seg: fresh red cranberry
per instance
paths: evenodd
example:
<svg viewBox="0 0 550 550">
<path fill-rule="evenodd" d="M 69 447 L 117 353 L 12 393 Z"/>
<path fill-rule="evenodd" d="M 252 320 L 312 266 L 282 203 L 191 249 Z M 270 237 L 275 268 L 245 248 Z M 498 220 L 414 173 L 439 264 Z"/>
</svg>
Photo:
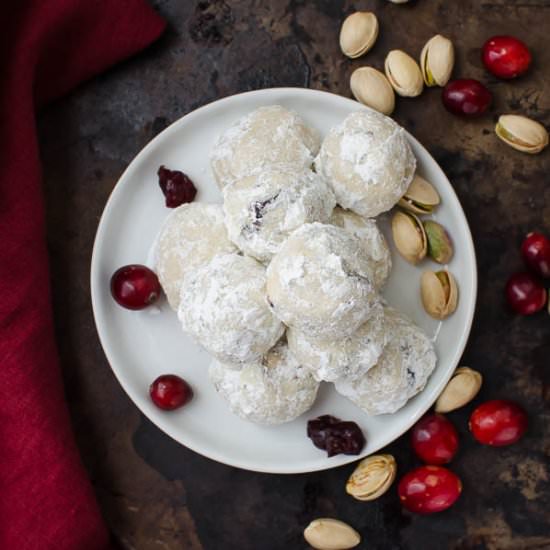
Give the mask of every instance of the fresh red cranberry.
<svg viewBox="0 0 550 550">
<path fill-rule="evenodd" d="M 411 435 L 412 447 L 419 458 L 427 464 L 436 465 L 445 464 L 451 461 L 455 455 L 458 449 L 458 435 L 454 426 L 447 418 L 440 414 L 430 414 L 420 419 L 413 428 Z"/>
<path fill-rule="evenodd" d="M 442 94 L 443 103 L 447 110 L 454 114 L 469 117 L 473 117 L 481 115 L 487 111 L 492 101 L 492 94 L 485 86 L 478 81 L 473 79 L 457 79 L 449 82 L 445 87 Z"/>
<path fill-rule="evenodd" d="M 512 444 L 518 441 L 526 431 L 528 424 L 528 418 L 524 409 L 514 402 L 506 400 L 492 400 L 482 404 L 475 409 L 470 417 L 469 428 L 475 439 L 480 443 L 492 446 L 504 446 Z"/>
<path fill-rule="evenodd" d="M 398 492 L 402 505 L 412 512 L 423 514 L 430 514 L 443 511 L 452 506 L 461 494 L 462 484 L 458 476 L 446 468 L 439 466 L 428 465 L 417 468 L 406 474 L 400 481 L 398 487 Z"/>
<path fill-rule="evenodd" d="M 545 278 L 550 278 L 550 240 L 543 234 L 535 232 L 532 232 L 527 235 L 522 244 L 521 249 L 524 260 L 528 267 L 538 275 Z"/>
<path fill-rule="evenodd" d="M 187 382 L 178 376 L 170 374 L 158 376 L 151 385 L 149 389 L 150 396 L 154 404 L 158 407 L 164 410 L 173 410 L 181 407 L 190 401 L 193 396 L 193 391 Z"/>
<path fill-rule="evenodd" d="M 357 423 L 350 421 L 343 421 L 330 415 L 324 415 L 315 419 L 309 420 L 307 426 L 307 434 L 315 446 L 326 451 L 329 457 L 339 454 L 356 455 L 360 453 L 366 442 L 363 434 Z"/>
<path fill-rule="evenodd" d="M 165 203 L 167 207 L 172 208 L 179 207 L 181 204 L 193 202 L 197 192 L 196 188 L 191 180 L 187 175 L 180 171 L 168 169 L 161 165 L 158 171 L 159 183 L 162 191 L 165 196 Z"/>
<path fill-rule="evenodd" d="M 147 267 L 142 265 L 134 264 L 121 267 L 111 276 L 111 293 L 116 302 L 123 307 L 133 310 L 138 310 L 143 309 L 155 302 L 159 297 L 161 293 L 161 286 L 155 273 Z"/>
<path fill-rule="evenodd" d="M 530 51 L 524 43 L 516 38 L 511 36 L 495 36 L 486 41 L 482 49 L 482 59 L 485 66 L 489 72 L 498 77 L 504 79 L 511 79 L 519 76 L 523 74 L 528 70 L 532 59 Z"/>
<path fill-rule="evenodd" d="M 508 302 L 514 311 L 522 315 L 531 315 L 541 310 L 545 305 L 547 298 L 547 292 L 538 279 L 530 273 L 524 272 L 513 274 L 509 279 L 506 286 L 506 294 Z"/>
</svg>

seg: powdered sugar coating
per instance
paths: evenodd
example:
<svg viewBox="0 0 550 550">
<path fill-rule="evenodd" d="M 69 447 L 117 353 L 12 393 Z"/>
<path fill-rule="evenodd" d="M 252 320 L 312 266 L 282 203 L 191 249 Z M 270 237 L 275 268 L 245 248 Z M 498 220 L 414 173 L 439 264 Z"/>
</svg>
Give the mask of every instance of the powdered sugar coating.
<svg viewBox="0 0 550 550">
<path fill-rule="evenodd" d="M 378 301 L 378 295 L 372 281 L 372 266 L 368 257 L 363 253 L 359 239 L 341 228 L 329 224 L 312 223 L 304 225 L 292 233 L 272 260 L 267 269 L 267 293 L 272 310 L 285 324 L 313 338 L 329 338 L 336 339 L 350 335 L 372 314 Z"/>
<path fill-rule="evenodd" d="M 178 309 L 180 298 L 180 291 L 184 278 L 198 268 L 211 260 L 215 255 L 234 252 L 236 249 L 229 239 L 226 231 L 222 206 L 217 204 L 189 203 L 180 206 L 172 211 L 165 221 L 158 235 L 154 249 L 154 268 L 170 305 L 174 310 Z"/>
<path fill-rule="evenodd" d="M 335 382 L 336 391 L 349 399 L 368 414 L 373 415 L 394 413 L 406 404 L 408 400 L 422 390 L 436 365 L 437 359 L 432 342 L 419 327 L 414 324 L 403 315 L 390 308 L 386 308 L 385 312 L 390 338 L 377 364 L 364 375 L 340 379 Z"/>
<path fill-rule="evenodd" d="M 256 360 L 264 354 L 277 342 L 284 332 L 283 324 L 271 313 L 266 301 L 266 285 L 265 268 L 254 259 L 236 254 L 217 255 L 207 264 L 197 269 L 193 277 L 187 277 L 181 291 L 181 298 L 178 313 L 183 329 L 191 334 L 204 348 L 221 361 L 236 364 Z"/>
<path fill-rule="evenodd" d="M 279 249 L 290 233 L 305 223 L 318 221 L 325 222 L 329 219 L 336 203 L 333 193 L 321 177 L 310 170 L 294 172 L 267 171 L 238 180 L 223 188 L 225 220 L 230 239 L 243 251 L 261 261 L 268 261 Z"/>
<path fill-rule="evenodd" d="M 291 328 L 287 329 L 287 337 L 289 348 L 301 363 L 309 369 L 317 380 L 334 381 L 342 377 L 355 377 L 363 375 L 376 364 L 388 339 L 388 334 L 382 305 L 378 304 L 370 318 L 364 323 L 351 335 L 346 338 L 337 340 L 313 339 Z"/>
<path fill-rule="evenodd" d="M 211 165 L 214 176 L 220 188 L 238 179 L 254 174 L 260 173 L 267 168 L 288 171 L 309 169 L 319 149 L 320 139 L 317 132 L 307 126 L 297 114 L 278 105 L 260 107 L 238 120 L 234 125 L 220 135 L 211 152 Z"/>
<path fill-rule="evenodd" d="M 245 364 L 240 371 L 236 371 L 216 360 L 210 367 L 209 376 L 217 392 L 227 401 L 232 412 L 245 420 L 268 425 L 279 424 L 293 420 L 311 408 L 315 399 L 319 385 L 307 369 L 300 365 L 289 350 L 286 342 L 282 341 L 259 360 Z"/>
<path fill-rule="evenodd" d="M 382 289 L 390 274 L 392 266 L 391 254 L 386 241 L 375 220 L 363 217 L 351 211 L 336 207 L 328 223 L 342 227 L 347 231 L 358 237 L 361 241 L 364 249 L 372 261 L 373 269 L 373 280 L 377 290 Z"/>
<path fill-rule="evenodd" d="M 334 191 L 338 204 L 365 217 L 373 217 L 392 208 L 406 191 L 414 175 L 416 167 L 416 161 L 406 137 L 404 129 L 390 118 L 369 108 L 349 114 L 342 123 L 331 129 L 322 144 L 320 152 L 315 162 L 316 170 L 325 176 Z"/>
</svg>

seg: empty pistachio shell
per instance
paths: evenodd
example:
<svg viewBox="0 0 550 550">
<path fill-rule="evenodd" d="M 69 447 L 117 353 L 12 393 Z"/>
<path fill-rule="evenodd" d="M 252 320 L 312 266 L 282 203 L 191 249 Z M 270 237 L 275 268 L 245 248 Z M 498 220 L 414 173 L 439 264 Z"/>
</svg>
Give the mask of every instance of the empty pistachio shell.
<svg viewBox="0 0 550 550">
<path fill-rule="evenodd" d="M 457 409 L 469 403 L 477 394 L 481 387 L 483 379 L 480 373 L 467 367 L 460 367 L 455 372 L 435 403 L 435 411 L 439 413 L 446 413 Z"/>
<path fill-rule="evenodd" d="M 393 456 L 388 454 L 383 454 L 379 455 L 372 455 L 362 460 L 348 480 L 346 487 L 346 492 L 358 500 L 365 501 L 373 500 L 384 494 L 389 488 L 395 479 L 397 467 L 396 462 Z"/>
<path fill-rule="evenodd" d="M 395 97 L 393 89 L 383 73 L 371 67 L 363 67 L 355 70 L 351 75 L 350 84 L 351 90 L 355 98 L 360 102 L 386 115 L 390 115 L 393 111 L 395 106 Z"/>
<path fill-rule="evenodd" d="M 454 65 L 454 48 L 452 42 L 441 35 L 436 35 L 429 40 L 425 45 L 420 55 L 421 69 L 424 81 L 427 86 L 445 86 L 449 81 Z"/>
<path fill-rule="evenodd" d="M 356 58 L 364 54 L 372 48 L 378 36 L 379 28 L 378 20 L 374 13 L 370 12 L 355 12 L 346 18 L 342 25 L 340 33 L 340 46 L 343 53 L 350 58 Z"/>
<path fill-rule="evenodd" d="M 404 209 L 417 214 L 426 214 L 431 213 L 440 202 L 440 198 L 435 188 L 428 182 L 416 174 L 404 196 L 400 200 L 398 204 Z"/>
<path fill-rule="evenodd" d="M 526 117 L 517 115 L 501 115 L 495 128 L 495 132 L 500 139 L 515 149 L 526 153 L 533 154 L 539 153 L 548 145 L 549 137 L 547 130 L 539 123 Z"/>
<path fill-rule="evenodd" d="M 361 541 L 360 534 L 347 524 L 339 520 L 328 518 L 320 518 L 312 521 L 304 531 L 304 537 L 309 544 L 314 548 L 318 550 L 344 550 L 356 547 Z"/>
<path fill-rule="evenodd" d="M 456 309 L 458 301 L 458 288 L 455 280 L 452 274 L 446 270 L 437 272 L 427 271 L 423 273 L 421 279 L 421 297 L 423 305 L 427 313 L 436 319 L 442 320 L 451 315 Z"/>
<path fill-rule="evenodd" d="M 422 260 L 426 256 L 427 250 L 427 238 L 421 221 L 412 213 L 399 211 L 395 213 L 392 219 L 392 233 L 395 245 L 400 254 L 410 263 L 415 264 Z"/>
<path fill-rule="evenodd" d="M 428 247 L 428 255 L 435 261 L 441 264 L 447 264 L 451 259 L 454 252 L 452 242 L 445 228 L 440 224 L 432 220 L 428 220 L 424 222 L 424 229 L 427 237 Z"/>
<path fill-rule="evenodd" d="M 387 56 L 385 62 L 385 72 L 388 80 L 397 94 L 406 97 L 415 97 L 421 94 L 424 84 L 422 75 L 419 66 L 413 58 L 401 50 L 391 50 Z"/>
</svg>

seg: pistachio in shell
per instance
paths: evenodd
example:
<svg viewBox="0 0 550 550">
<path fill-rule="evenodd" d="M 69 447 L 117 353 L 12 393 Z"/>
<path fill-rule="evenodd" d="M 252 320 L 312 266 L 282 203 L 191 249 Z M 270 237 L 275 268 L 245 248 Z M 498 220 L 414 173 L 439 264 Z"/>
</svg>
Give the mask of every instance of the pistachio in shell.
<svg viewBox="0 0 550 550">
<path fill-rule="evenodd" d="M 438 263 L 445 264 L 451 260 L 454 253 L 453 245 L 448 233 L 442 225 L 432 220 L 428 220 L 424 222 L 424 229 L 427 237 L 428 249 L 427 251 L 429 256 Z"/>
<path fill-rule="evenodd" d="M 415 214 L 409 212 L 399 211 L 393 215 L 391 226 L 394 242 L 397 249 L 404 259 L 413 264 L 417 264 L 426 256 L 427 250 L 427 237 L 422 223 Z"/>
<path fill-rule="evenodd" d="M 416 61 L 410 56 L 401 50 L 393 50 L 388 53 L 385 62 L 385 72 L 388 80 L 398 95 L 405 97 L 415 97 L 421 94 L 424 86 L 423 78 L 419 67 Z"/>
<path fill-rule="evenodd" d="M 501 115 L 498 120 L 495 129 L 497 136 L 504 142 L 516 150 L 530 154 L 536 154 L 541 152 L 549 143 L 549 136 L 545 127 L 536 121 L 520 115 Z"/>
<path fill-rule="evenodd" d="M 452 274 L 448 270 L 435 272 L 431 271 L 426 271 L 422 274 L 421 281 L 421 297 L 424 308 L 429 315 L 438 320 L 443 320 L 452 314 L 456 310 L 458 302 L 458 288 L 455 280 Z"/>
<path fill-rule="evenodd" d="M 304 537 L 308 544 L 317 550 L 345 550 L 353 548 L 360 544 L 361 538 L 357 531 L 347 524 L 339 520 L 331 518 L 319 518 L 314 520 L 308 525 L 304 531 Z"/>
<path fill-rule="evenodd" d="M 408 189 L 398 203 L 399 206 L 406 210 L 416 214 L 430 214 L 440 204 L 441 200 L 439 195 L 433 185 L 418 175 L 415 175 Z"/>
<path fill-rule="evenodd" d="M 395 95 L 392 87 L 383 73 L 371 67 L 362 67 L 355 70 L 352 74 L 350 80 L 351 91 L 356 99 L 363 104 L 389 116 L 393 111 L 395 107 Z"/>
<path fill-rule="evenodd" d="M 395 479 L 397 467 L 396 462 L 393 456 L 388 454 L 381 454 L 367 457 L 360 462 L 348 480 L 346 486 L 346 492 L 358 500 L 363 501 L 371 501 L 383 495 L 389 488 Z"/>
<path fill-rule="evenodd" d="M 359 11 L 348 16 L 344 21 L 341 28 L 339 40 L 342 52 L 348 57 L 353 59 L 361 56 L 368 52 L 374 44 L 378 36 L 379 28 L 378 20 L 375 14 L 371 12 Z"/>
<path fill-rule="evenodd" d="M 425 84 L 430 87 L 437 86 L 444 87 L 449 81 L 454 65 L 454 48 L 452 42 L 444 36 L 438 34 L 431 38 L 425 45 L 420 56 L 421 71 Z"/>
<path fill-rule="evenodd" d="M 438 398 L 435 404 L 435 412 L 440 413 L 447 413 L 455 410 L 469 403 L 478 393 L 482 385 L 483 377 L 479 372 L 467 367 L 459 367 L 454 373 L 452 377 Z"/>
</svg>

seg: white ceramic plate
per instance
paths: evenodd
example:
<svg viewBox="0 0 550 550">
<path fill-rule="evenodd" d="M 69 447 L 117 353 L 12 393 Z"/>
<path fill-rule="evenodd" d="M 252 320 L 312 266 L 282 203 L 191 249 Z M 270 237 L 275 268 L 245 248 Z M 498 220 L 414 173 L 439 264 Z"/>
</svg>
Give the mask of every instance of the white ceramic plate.
<svg viewBox="0 0 550 550">
<path fill-rule="evenodd" d="M 396 414 L 370 417 L 335 392 L 332 385 L 323 384 L 314 407 L 307 413 L 291 423 L 272 427 L 264 427 L 243 421 L 229 412 L 225 402 L 216 393 L 206 377 L 210 356 L 181 331 L 176 316 L 165 303 L 151 310 L 132 312 L 119 307 L 110 296 L 109 284 L 111 275 L 118 267 L 131 263 L 146 263 L 149 251 L 158 230 L 168 213 L 158 186 L 156 172 L 160 164 L 187 172 L 199 189 L 196 201 L 221 202 L 221 197 L 209 169 L 209 152 L 217 136 L 238 118 L 263 105 L 279 104 L 297 112 L 323 135 L 351 112 L 363 108 L 356 102 L 333 94 L 305 89 L 280 88 L 257 91 L 232 96 L 204 106 L 178 120 L 149 143 L 135 158 L 121 177 L 106 206 L 97 232 L 91 267 L 92 302 L 98 331 L 104 350 L 118 380 L 139 409 L 155 424 L 178 442 L 209 458 L 240 468 L 271 473 L 297 473 L 327 469 L 357 460 L 357 456 L 326 457 L 324 452 L 315 448 L 306 436 L 306 420 L 325 413 L 356 422 L 364 429 L 368 442 L 361 456 L 370 454 L 390 443 L 408 429 L 432 404 L 450 377 L 462 354 L 470 331 L 475 305 L 477 285 L 475 253 L 469 228 L 462 209 L 450 183 L 429 153 L 410 135 L 410 141 L 419 164 L 419 173 L 434 184 L 443 199 L 435 215 L 448 229 L 455 243 L 455 255 L 449 267 L 459 282 L 460 298 L 457 312 L 443 323 L 436 322 L 425 314 L 419 298 L 419 279 L 423 269 L 435 269 L 436 265 L 427 260 L 419 267 L 410 266 L 393 251 L 394 268 L 384 294 L 391 305 L 403 311 L 435 339 L 439 362 L 425 389 Z M 196 391 L 193 402 L 179 410 L 165 413 L 154 406 L 148 396 L 148 387 L 157 375 L 173 372 L 184 377 Z M 387 220 L 380 223 L 391 244 Z"/>
</svg>

